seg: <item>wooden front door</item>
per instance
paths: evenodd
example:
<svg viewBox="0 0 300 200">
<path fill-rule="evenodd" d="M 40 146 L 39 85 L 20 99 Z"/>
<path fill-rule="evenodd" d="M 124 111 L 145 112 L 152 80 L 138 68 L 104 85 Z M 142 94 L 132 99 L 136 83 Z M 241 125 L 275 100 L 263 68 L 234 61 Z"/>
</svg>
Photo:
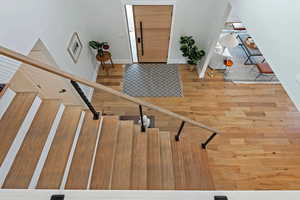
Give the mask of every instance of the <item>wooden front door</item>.
<svg viewBox="0 0 300 200">
<path fill-rule="evenodd" d="M 133 6 L 134 19 L 135 23 L 136 35 L 137 46 L 138 62 L 167 62 L 168 57 L 170 34 L 171 30 L 172 16 L 173 6 L 166 5 L 160 6 L 141 6 Z"/>
</svg>

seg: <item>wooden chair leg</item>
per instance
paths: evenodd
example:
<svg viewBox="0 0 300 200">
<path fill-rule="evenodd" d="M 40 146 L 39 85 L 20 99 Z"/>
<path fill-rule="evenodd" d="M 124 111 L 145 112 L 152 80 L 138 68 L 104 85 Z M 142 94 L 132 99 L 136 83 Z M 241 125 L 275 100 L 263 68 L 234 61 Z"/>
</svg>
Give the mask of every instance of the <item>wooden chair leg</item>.
<svg viewBox="0 0 300 200">
<path fill-rule="evenodd" d="M 115 68 L 114 64 L 111 57 L 110 56 L 110 61 L 113 68 Z"/>
<path fill-rule="evenodd" d="M 103 70 L 105 70 L 104 64 L 102 60 L 101 62 L 101 65 Z"/>
</svg>

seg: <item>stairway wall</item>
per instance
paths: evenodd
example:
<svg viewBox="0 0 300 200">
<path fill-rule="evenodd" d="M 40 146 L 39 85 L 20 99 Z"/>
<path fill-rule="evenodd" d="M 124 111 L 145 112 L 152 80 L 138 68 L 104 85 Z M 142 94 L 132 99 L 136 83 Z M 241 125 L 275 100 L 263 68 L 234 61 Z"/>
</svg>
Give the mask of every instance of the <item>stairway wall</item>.
<svg viewBox="0 0 300 200">
<path fill-rule="evenodd" d="M 10 59 L 3 56 L 0 56 L 0 83 L 6 84 L 9 83 L 15 73 L 18 69 L 19 67 L 19 63 L 15 61 Z"/>
<path fill-rule="evenodd" d="M 90 80 L 94 80 L 98 67 L 95 58 L 87 44 L 90 39 L 89 32 L 86 31 L 86 22 L 82 14 L 82 10 L 76 2 L 69 0 L 59 1 L 61 0 L 49 0 L 45 1 L 33 0 L 24 1 L 12 0 L 6 0 L 0 8 L 0 22 L 1 26 L 0 39 L 0 45 L 17 51 L 26 55 L 30 52 L 32 48 L 38 39 L 42 40 L 60 68 L 63 70 Z M 77 31 L 84 46 L 81 55 L 77 64 L 74 64 L 67 51 L 67 47 L 72 34 Z M 6 73 L 0 72 L 0 77 L 6 77 L 2 82 L 8 82 L 12 75 L 16 71 L 18 64 L 14 67 L 11 67 L 10 74 Z M 84 88 L 87 95 L 92 91 L 88 88 Z"/>
</svg>

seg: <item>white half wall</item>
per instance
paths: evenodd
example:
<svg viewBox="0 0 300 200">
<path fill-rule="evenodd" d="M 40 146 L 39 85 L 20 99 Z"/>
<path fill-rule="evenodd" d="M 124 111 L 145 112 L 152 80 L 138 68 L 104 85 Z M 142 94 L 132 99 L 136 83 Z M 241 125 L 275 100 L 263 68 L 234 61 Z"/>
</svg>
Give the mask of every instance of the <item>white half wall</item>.
<svg viewBox="0 0 300 200">
<path fill-rule="evenodd" d="M 296 0 L 285 1 L 257 0 L 246 1 L 236 0 L 230 0 L 234 9 L 247 28 L 249 33 L 253 36 L 260 49 L 269 63 L 285 89 L 299 110 L 300 110 L 300 84 L 297 80 L 297 77 L 300 73 L 300 58 L 299 60 L 300 47 L 299 43 L 300 39 L 300 29 L 299 25 L 300 19 L 300 1 Z"/>
<path fill-rule="evenodd" d="M 20 1 L 16 0 L 7 0 L 2 2 L 0 8 L 0 22 L 1 26 L 0 37 L 0 45 L 26 55 L 30 52 L 36 41 L 40 38 L 43 42 L 53 57 L 60 68 L 65 71 L 87 79 L 92 80 L 97 69 L 98 65 L 88 46 L 88 42 L 91 37 L 86 28 L 87 21 L 82 15 L 82 9 L 78 4 L 71 0 L 49 0 L 45 1 L 33 0 Z M 67 51 L 67 47 L 72 35 L 74 32 L 78 32 L 81 40 L 84 46 L 82 53 L 77 64 L 74 64 Z M 84 88 L 85 92 L 88 94 L 90 89 Z"/>
<path fill-rule="evenodd" d="M 213 200 L 215 196 L 219 196 L 226 195 L 229 200 L 265 200 L 269 199 L 276 200 L 291 200 L 298 199 L 300 192 L 298 191 L 157 191 L 139 191 L 135 190 L 128 191 L 125 190 L 121 191 L 115 190 L 111 191 L 107 190 L 28 190 L 0 190 L 0 200 L 19 200 L 30 199 L 49 200 L 51 197 L 51 195 L 56 195 L 61 194 L 65 195 L 65 200 L 80 200 L 84 199 L 91 200 L 97 200 L 101 199 L 110 200 L 115 200 L 119 199 L 126 200 L 181 200 L 185 199 L 192 200 Z"/>
</svg>

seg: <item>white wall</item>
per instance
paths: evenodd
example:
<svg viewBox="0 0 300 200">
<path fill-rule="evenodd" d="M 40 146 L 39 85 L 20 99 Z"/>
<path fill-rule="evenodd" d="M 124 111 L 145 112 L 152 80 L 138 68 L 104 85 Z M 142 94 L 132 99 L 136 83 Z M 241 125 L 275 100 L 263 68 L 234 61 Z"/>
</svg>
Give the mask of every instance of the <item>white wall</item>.
<svg viewBox="0 0 300 200">
<path fill-rule="evenodd" d="M 227 0 L 178 0 L 176 3 L 175 24 L 174 29 L 174 35 L 171 48 L 170 60 L 175 63 L 182 63 L 179 61 L 185 60 L 182 56 L 180 49 L 179 38 L 183 35 L 192 35 L 195 39 L 200 48 L 204 49 L 208 53 L 211 43 L 211 37 L 215 30 L 215 26 L 217 25 L 219 20 L 217 17 L 219 13 L 223 14 L 225 8 L 224 1 L 226 4 Z M 202 64 L 205 59 L 203 57 Z"/>
<path fill-rule="evenodd" d="M 240 19 L 235 9 L 232 9 L 227 19 L 227 22 L 240 22 Z"/>
<path fill-rule="evenodd" d="M 126 2 L 132 3 L 149 4 L 163 4 L 174 3 L 176 9 L 173 16 L 174 20 L 173 35 L 171 35 L 171 49 L 169 58 L 169 62 L 174 63 L 181 63 L 185 61 L 179 49 L 180 48 L 179 41 L 180 36 L 185 35 L 193 35 L 200 47 L 207 51 L 208 47 L 207 41 L 210 37 L 212 25 L 215 23 L 214 14 L 220 11 L 216 7 L 220 8 L 223 6 L 218 6 L 219 4 L 223 5 L 228 0 L 132 0 L 115 0 L 111 1 L 103 0 L 80 0 L 86 11 L 86 16 L 88 20 L 88 29 L 92 34 L 93 39 L 103 41 L 108 41 L 111 45 L 111 49 L 114 59 L 118 62 L 131 62 L 130 50 L 127 27 L 123 10 Z"/>
<path fill-rule="evenodd" d="M 299 57 L 300 53 L 300 47 L 299 43 L 300 39 L 300 29 L 299 25 L 300 19 L 300 1 L 298 0 L 283 1 L 275 0 L 253 0 L 249 1 L 231 0 L 233 7 L 241 19 L 248 29 L 248 31 L 254 38 L 260 49 L 282 83 L 287 92 L 300 111 L 300 84 L 296 78 L 297 74 L 300 74 L 300 61 Z"/>
<path fill-rule="evenodd" d="M 209 12 L 208 16 L 210 20 L 210 24 L 208 27 L 208 33 L 207 35 L 205 47 L 206 51 L 206 55 L 204 59 L 200 61 L 199 68 L 199 75 L 200 79 L 205 77 L 205 73 L 208 67 L 210 60 L 214 53 L 215 48 L 218 40 L 219 40 L 220 34 L 229 15 L 232 8 L 228 1 L 226 0 L 218 1 L 220 0 L 211 0 L 214 12 Z"/>
<path fill-rule="evenodd" d="M 17 51 L 26 55 L 30 52 L 36 41 L 40 38 L 44 43 L 61 69 L 68 72 L 85 78 L 91 80 L 95 77 L 94 75 L 97 68 L 93 57 L 87 44 L 91 37 L 86 29 L 86 20 L 78 13 L 82 12 L 81 7 L 72 0 L 46 0 L 48 1 L 32 0 L 21 1 L 15 0 L 7 0 L 1 3 L 0 12 L 0 22 L 1 26 L 0 37 L 0 45 Z M 78 32 L 82 41 L 84 48 L 77 64 L 74 64 L 67 52 L 67 46 L 74 31 Z M 88 94 L 89 90 L 85 88 L 86 93 Z"/>
</svg>

